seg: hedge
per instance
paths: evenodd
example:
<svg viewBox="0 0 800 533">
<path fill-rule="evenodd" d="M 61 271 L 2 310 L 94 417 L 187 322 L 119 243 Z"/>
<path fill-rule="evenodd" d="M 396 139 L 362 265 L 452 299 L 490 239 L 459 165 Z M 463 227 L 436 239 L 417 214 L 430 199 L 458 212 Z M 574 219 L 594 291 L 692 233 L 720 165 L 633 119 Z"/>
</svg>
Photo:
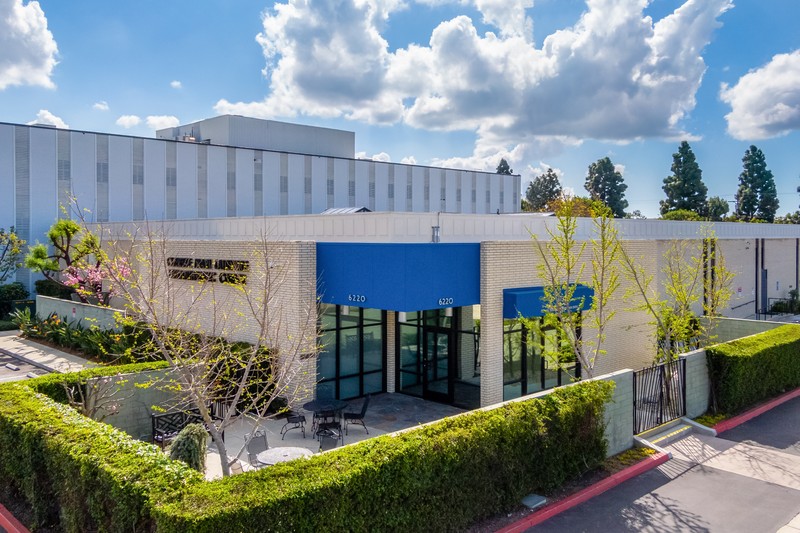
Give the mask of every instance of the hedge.
<svg viewBox="0 0 800 533">
<path fill-rule="evenodd" d="M 305 460 L 276 466 L 198 486 L 180 500 L 156 507 L 155 513 L 159 532 L 275 531 L 459 531 L 475 521 L 519 505 L 521 498 L 532 492 L 547 492 L 601 463 L 606 453 L 603 418 L 604 404 L 611 398 L 612 382 L 584 382 L 549 394 L 541 398 L 509 403 L 492 410 L 471 412 L 411 431 L 371 439 Z"/>
<path fill-rule="evenodd" d="M 606 453 L 603 412 L 614 386 L 609 382 L 582 382 L 537 398 L 510 402 L 493 409 L 476 411 L 401 433 L 382 436 L 296 462 L 288 463 L 212 482 L 204 482 L 199 474 L 181 463 L 172 461 L 155 446 L 137 441 L 106 425 L 92 421 L 41 393 L 64 394 L 59 378 L 81 382 L 91 374 L 124 372 L 131 367 L 93 369 L 73 375 L 55 375 L 0 386 L 0 484 L 12 484 L 33 506 L 37 525 L 57 523 L 66 531 L 124 531 L 155 530 L 161 532 L 275 531 L 339 530 L 358 531 L 459 531 L 475 521 L 514 507 L 530 492 L 545 493 L 601 463 Z"/>
<path fill-rule="evenodd" d="M 134 440 L 128 435 L 107 425 L 92 421 L 71 408 L 35 391 L 28 381 L 0 385 L 0 482 L 5 490 L 17 490 L 32 507 L 35 527 L 58 524 L 65 531 L 141 531 L 153 529 L 152 508 L 158 501 L 179 499 L 182 492 L 202 482 L 202 476 L 184 464 L 169 460 L 156 446 Z"/>
<path fill-rule="evenodd" d="M 800 325 L 785 325 L 766 332 L 707 348 L 709 375 L 712 388 L 712 405 L 717 411 L 731 414 L 790 389 L 800 387 Z"/>
</svg>

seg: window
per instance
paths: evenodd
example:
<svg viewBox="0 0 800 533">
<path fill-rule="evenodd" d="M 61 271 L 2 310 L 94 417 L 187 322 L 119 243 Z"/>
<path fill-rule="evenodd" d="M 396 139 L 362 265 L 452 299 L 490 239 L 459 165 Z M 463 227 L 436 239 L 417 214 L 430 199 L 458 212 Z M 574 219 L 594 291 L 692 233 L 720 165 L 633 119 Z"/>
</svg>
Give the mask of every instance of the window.
<svg viewBox="0 0 800 533">
<path fill-rule="evenodd" d="M 170 277 L 174 279 L 225 283 L 230 284 L 246 284 L 249 267 L 249 261 L 239 260 L 220 260 L 179 257 L 167 257 L 167 264 Z"/>
</svg>

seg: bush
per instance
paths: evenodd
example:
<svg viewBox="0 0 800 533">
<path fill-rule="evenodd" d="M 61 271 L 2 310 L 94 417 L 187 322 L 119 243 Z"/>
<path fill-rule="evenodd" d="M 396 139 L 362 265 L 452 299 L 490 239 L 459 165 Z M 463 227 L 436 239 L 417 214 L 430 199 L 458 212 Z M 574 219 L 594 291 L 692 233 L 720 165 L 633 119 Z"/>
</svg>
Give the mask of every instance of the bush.
<svg viewBox="0 0 800 533">
<path fill-rule="evenodd" d="M 567 480 L 601 464 L 606 452 L 603 419 L 604 404 L 610 397 L 614 385 L 607 382 L 586 382 L 555 391 L 541 398 L 512 402 L 488 411 L 476 411 L 395 435 L 381 436 L 301 461 L 278 465 L 252 473 L 195 486 L 183 499 L 158 506 L 155 512 L 159 532 L 266 531 L 460 531 L 477 520 L 517 506 L 525 494 L 551 491 Z"/>
<path fill-rule="evenodd" d="M 9 331 L 17 329 L 17 324 L 12 321 L 4 320 L 0 320 L 0 331 Z"/>
<path fill-rule="evenodd" d="M 8 383 L 0 386 L 0 485 L 6 490 L 21 494 L 32 507 L 34 528 L 51 525 L 66 531 L 153 531 L 152 507 L 159 501 L 178 499 L 187 488 L 202 482 L 202 477 L 184 464 L 169 460 L 156 446 L 140 442 L 107 425 L 90 420 L 73 409 L 35 391 L 36 386 L 46 381 L 63 392 L 63 387 L 55 382 L 57 378 L 74 379 L 75 374 L 59 374 L 23 382 Z"/>
<path fill-rule="evenodd" d="M 0 318 L 4 317 L 13 310 L 13 306 L 12 301 L 17 300 L 25 300 L 30 294 L 21 282 L 14 282 L 12 283 L 0 285 Z"/>
<path fill-rule="evenodd" d="M 206 483 L 199 474 L 182 463 L 170 460 L 153 445 L 141 443 L 108 426 L 82 417 L 73 409 L 41 394 L 64 395 L 62 382 L 79 382 L 95 375 L 108 375 L 132 369 L 107 367 L 0 385 L 0 485 L 21 493 L 33 507 L 37 527 L 51 523 L 66 531 L 179 531 L 183 532 L 344 530 L 351 531 L 460 531 L 476 520 L 517 506 L 522 497 L 531 492 L 547 492 L 603 462 L 606 450 L 603 412 L 614 386 L 608 382 L 582 382 L 534 399 L 517 400 L 488 411 L 476 411 L 401 433 L 382 436 L 310 458 Z"/>
<path fill-rule="evenodd" d="M 71 300 L 71 294 L 75 291 L 71 288 L 60 284 L 51 280 L 45 279 L 38 280 L 34 283 L 36 294 L 43 296 L 48 296 L 67 300 Z"/>
<path fill-rule="evenodd" d="M 712 389 L 712 411 L 731 414 L 800 385 L 800 325 L 786 325 L 763 333 L 707 348 L 708 366 Z"/>
<path fill-rule="evenodd" d="M 169 457 L 174 460 L 180 460 L 199 472 L 203 473 L 205 470 L 208 433 L 203 425 L 198 423 L 187 424 L 178 434 L 169 448 Z"/>
</svg>

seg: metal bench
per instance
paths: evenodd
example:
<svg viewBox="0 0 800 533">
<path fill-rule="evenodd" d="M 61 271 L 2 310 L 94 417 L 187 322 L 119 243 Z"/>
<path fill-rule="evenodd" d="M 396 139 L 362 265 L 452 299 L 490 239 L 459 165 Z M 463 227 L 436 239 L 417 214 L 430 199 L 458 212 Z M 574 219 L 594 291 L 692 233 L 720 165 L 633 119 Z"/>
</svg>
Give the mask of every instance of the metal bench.
<svg viewBox="0 0 800 533">
<path fill-rule="evenodd" d="M 200 413 L 198 408 L 162 413 L 151 413 L 152 435 L 153 444 L 158 444 L 162 449 L 177 436 L 182 429 L 189 424 L 194 423 L 205 424 Z M 214 414 L 212 409 L 212 419 L 222 420 Z M 224 430 L 221 435 L 224 442 Z"/>
</svg>

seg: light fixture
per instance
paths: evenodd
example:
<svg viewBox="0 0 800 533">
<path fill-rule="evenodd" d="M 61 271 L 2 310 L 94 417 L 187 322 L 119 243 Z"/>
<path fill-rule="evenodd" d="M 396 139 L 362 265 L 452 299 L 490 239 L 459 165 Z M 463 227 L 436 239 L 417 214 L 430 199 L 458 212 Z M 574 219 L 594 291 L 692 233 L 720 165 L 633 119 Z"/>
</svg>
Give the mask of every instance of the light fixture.
<svg viewBox="0 0 800 533">
<path fill-rule="evenodd" d="M 452 317 L 453 313 L 453 309 L 452 307 L 449 307 L 445 308 L 445 316 L 448 317 Z"/>
<path fill-rule="evenodd" d="M 350 308 L 348 305 L 345 305 L 341 306 L 341 314 L 344 315 L 349 315 L 350 313 Z"/>
<path fill-rule="evenodd" d="M 399 312 L 398 315 L 398 321 L 401 322 L 406 322 L 407 319 L 406 312 Z"/>
</svg>

